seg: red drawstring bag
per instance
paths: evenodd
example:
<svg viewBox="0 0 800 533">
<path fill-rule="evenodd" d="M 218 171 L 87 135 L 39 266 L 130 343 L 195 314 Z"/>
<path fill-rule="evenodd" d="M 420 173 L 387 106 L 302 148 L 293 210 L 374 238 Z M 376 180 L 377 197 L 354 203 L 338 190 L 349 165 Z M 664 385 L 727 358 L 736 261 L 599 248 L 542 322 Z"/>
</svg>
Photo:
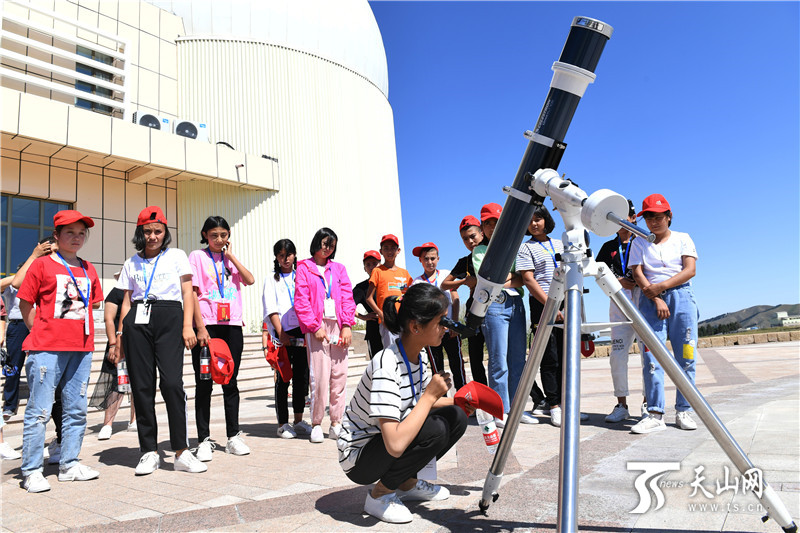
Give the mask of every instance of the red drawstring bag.
<svg viewBox="0 0 800 533">
<path fill-rule="evenodd" d="M 211 338 L 208 343 L 211 362 L 211 377 L 214 382 L 223 385 L 228 384 L 233 376 L 235 367 L 234 362 L 227 344 L 223 339 Z"/>
<path fill-rule="evenodd" d="M 267 342 L 267 352 L 265 356 L 267 361 L 273 369 L 274 371 L 278 372 L 283 382 L 287 383 L 293 378 L 293 373 L 289 359 L 287 350 L 285 346 L 276 346 L 270 337 Z"/>
</svg>

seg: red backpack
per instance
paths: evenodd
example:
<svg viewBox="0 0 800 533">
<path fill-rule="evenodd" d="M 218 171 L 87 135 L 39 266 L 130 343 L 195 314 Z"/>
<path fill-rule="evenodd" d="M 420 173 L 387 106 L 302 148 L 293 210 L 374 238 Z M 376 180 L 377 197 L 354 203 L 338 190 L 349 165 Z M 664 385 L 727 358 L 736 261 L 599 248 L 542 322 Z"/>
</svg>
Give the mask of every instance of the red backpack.
<svg viewBox="0 0 800 533">
<path fill-rule="evenodd" d="M 234 362 L 227 344 L 224 340 L 216 338 L 210 338 L 209 343 L 211 374 L 212 380 L 216 383 L 224 385 L 229 383 L 234 373 Z"/>
</svg>

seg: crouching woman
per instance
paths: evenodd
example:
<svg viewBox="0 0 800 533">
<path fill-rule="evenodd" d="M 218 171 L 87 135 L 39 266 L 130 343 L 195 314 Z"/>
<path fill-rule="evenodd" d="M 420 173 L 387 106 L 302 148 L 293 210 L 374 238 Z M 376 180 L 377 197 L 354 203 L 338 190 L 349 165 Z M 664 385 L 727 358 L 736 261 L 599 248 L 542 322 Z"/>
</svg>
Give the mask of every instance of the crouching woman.
<svg viewBox="0 0 800 533">
<path fill-rule="evenodd" d="M 338 440 L 340 464 L 349 478 L 356 483 L 363 485 L 375 483 L 365 502 L 365 512 L 385 522 L 396 523 L 410 522 L 413 517 L 402 501 L 444 500 L 449 497 L 449 489 L 417 479 L 417 473 L 434 460 L 441 458 L 465 432 L 467 421 L 466 413 L 445 396 L 451 385 L 450 375 L 446 373 L 432 374 L 424 346 L 439 345 L 446 330 L 439 322 L 447 313 L 449 301 L 441 290 L 430 284 L 413 285 L 402 297 L 388 297 L 383 305 L 385 324 L 390 331 L 400 336 L 397 341 L 372 358 L 345 413 L 342 432 Z"/>
</svg>

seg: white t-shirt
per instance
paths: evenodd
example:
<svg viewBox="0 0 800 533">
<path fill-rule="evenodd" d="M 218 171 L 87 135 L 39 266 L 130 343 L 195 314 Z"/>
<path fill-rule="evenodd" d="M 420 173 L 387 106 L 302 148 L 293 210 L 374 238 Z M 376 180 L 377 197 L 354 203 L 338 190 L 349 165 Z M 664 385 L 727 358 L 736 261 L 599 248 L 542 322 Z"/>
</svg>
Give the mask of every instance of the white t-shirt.
<svg viewBox="0 0 800 533">
<path fill-rule="evenodd" d="M 563 244 L 561 240 L 552 238 L 544 242 L 531 238 L 530 240 L 522 244 L 518 252 L 516 260 L 516 268 L 518 272 L 529 271 L 534 271 L 534 278 L 546 294 L 549 290 L 557 264 L 554 254 L 563 253 Z"/>
<path fill-rule="evenodd" d="M 295 279 L 295 272 L 287 274 L 281 273 L 280 280 L 275 281 L 274 274 L 270 275 L 265 278 L 262 294 L 263 314 L 263 322 L 266 323 L 271 335 L 276 338 L 277 334 L 268 316 L 277 313 L 279 316 L 282 327 L 285 331 L 299 327 L 299 322 L 294 307 Z"/>
<path fill-rule="evenodd" d="M 441 284 L 450 273 L 450 270 L 437 270 L 437 271 L 433 278 L 431 279 L 426 278 L 424 274 L 414 278 L 412 285 L 420 283 L 430 283 L 440 289 L 441 289 Z M 449 302 L 448 306 L 447 317 L 452 319 L 452 300 L 451 291 L 447 290 L 443 290 L 447 297 Z"/>
<path fill-rule="evenodd" d="M 192 269 L 187 256 L 183 250 L 175 248 L 168 248 L 158 256 L 146 260 L 138 254 L 127 259 L 121 271 L 117 286 L 120 290 L 132 290 L 131 301 L 144 300 L 145 291 L 152 274 L 152 279 L 148 299 L 183 302 L 180 277 L 188 275 L 192 277 Z"/>
<path fill-rule="evenodd" d="M 339 462 L 345 472 L 350 471 L 355 465 L 362 448 L 373 438 L 380 438 L 380 426 L 379 419 L 383 418 L 400 422 L 408 416 L 416 403 L 411 384 L 413 380 L 416 398 L 420 398 L 431 379 L 430 363 L 424 349 L 420 354 L 420 363 L 422 367 L 422 376 L 420 376 L 420 366 L 408 361 L 413 378 L 409 377 L 408 370 L 395 342 L 375 355 L 368 365 L 345 412 L 342 422 L 343 430 L 338 440 Z"/>
<path fill-rule="evenodd" d="M 698 258 L 693 241 L 687 233 L 672 231 L 667 240 L 657 244 L 648 242 L 644 239 L 634 239 L 632 243 L 628 263 L 631 267 L 635 265 L 642 265 L 644 275 L 650 283 L 657 283 L 667 280 L 683 270 L 683 256 Z"/>
</svg>

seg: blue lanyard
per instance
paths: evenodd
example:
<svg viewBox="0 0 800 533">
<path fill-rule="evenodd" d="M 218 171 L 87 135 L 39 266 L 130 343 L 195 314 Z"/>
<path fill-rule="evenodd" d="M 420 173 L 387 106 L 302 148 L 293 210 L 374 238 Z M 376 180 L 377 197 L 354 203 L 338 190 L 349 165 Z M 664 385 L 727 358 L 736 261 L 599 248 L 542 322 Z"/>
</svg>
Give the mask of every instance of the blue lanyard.
<svg viewBox="0 0 800 533">
<path fill-rule="evenodd" d="M 621 259 L 622 275 L 625 275 L 629 254 L 630 247 L 634 236 L 632 236 L 628 241 L 626 249 L 624 253 L 622 251 L 622 244 L 618 237 L 619 248 Z"/>
<path fill-rule="evenodd" d="M 294 269 L 291 274 L 292 274 L 292 278 L 293 282 L 292 286 L 290 287 L 286 281 L 286 277 L 289 277 L 287 276 L 283 276 L 282 272 L 280 275 L 283 281 L 287 288 L 287 291 L 289 295 L 292 306 L 293 308 L 294 304 L 294 296 L 293 298 L 295 283 L 295 274 Z"/>
<path fill-rule="evenodd" d="M 402 344 L 402 342 L 398 337 L 397 344 L 406 366 L 412 391 L 413 396 L 416 404 L 418 401 L 418 395 L 414 385 L 413 377 L 409 361 L 406 354 L 405 350 Z M 424 363 L 420 355 L 419 372 L 419 378 L 420 388 L 422 388 L 423 384 Z"/>
<path fill-rule="evenodd" d="M 146 305 L 148 302 L 148 298 L 151 286 L 157 266 L 159 259 L 163 255 L 164 251 L 162 250 L 157 257 L 152 269 L 150 277 L 146 287 L 143 299 Z M 145 262 L 149 264 L 144 257 Z M 143 264 L 143 273 L 145 270 Z"/>
<path fill-rule="evenodd" d="M 85 296 L 80 288 L 74 275 L 72 272 L 70 267 L 66 261 L 60 253 L 61 252 L 56 251 L 56 253 L 66 268 L 87 310 L 88 310 L 89 306 L 89 297 L 91 290 L 91 282 L 88 275 L 87 271 L 83 265 L 83 261 L 79 259 L 81 263 L 81 267 L 88 282 L 87 287 L 87 292 Z"/>
<path fill-rule="evenodd" d="M 438 279 L 438 272 L 439 274 L 438 268 L 435 272 L 435 276 L 433 281 L 430 280 L 424 272 L 422 276 L 425 281 L 432 285 L 436 286 L 436 283 L 435 283 Z"/>
<path fill-rule="evenodd" d="M 537 241 L 542 247 L 542 248 L 550 254 L 555 268 L 559 268 L 555 257 L 555 252 L 554 247 L 550 238 L 548 238 L 548 242 L 550 246 L 550 250 L 547 249 L 544 245 L 542 241 Z"/>
<path fill-rule="evenodd" d="M 323 287 L 326 292 L 327 298 L 330 299 L 331 297 L 332 282 L 330 280 L 327 285 L 325 282 L 324 272 L 321 277 L 321 281 L 323 285 Z M 326 266 L 326 270 L 327 272 L 327 268 Z"/>
<path fill-rule="evenodd" d="M 219 288 L 220 298 L 225 298 L 224 287 L 224 252 L 225 251 L 221 252 L 222 272 L 221 278 L 216 266 L 216 262 L 212 254 L 209 249 L 205 249 L 207 253 L 211 259 L 214 267 L 215 273 L 215 279 Z"/>
</svg>

